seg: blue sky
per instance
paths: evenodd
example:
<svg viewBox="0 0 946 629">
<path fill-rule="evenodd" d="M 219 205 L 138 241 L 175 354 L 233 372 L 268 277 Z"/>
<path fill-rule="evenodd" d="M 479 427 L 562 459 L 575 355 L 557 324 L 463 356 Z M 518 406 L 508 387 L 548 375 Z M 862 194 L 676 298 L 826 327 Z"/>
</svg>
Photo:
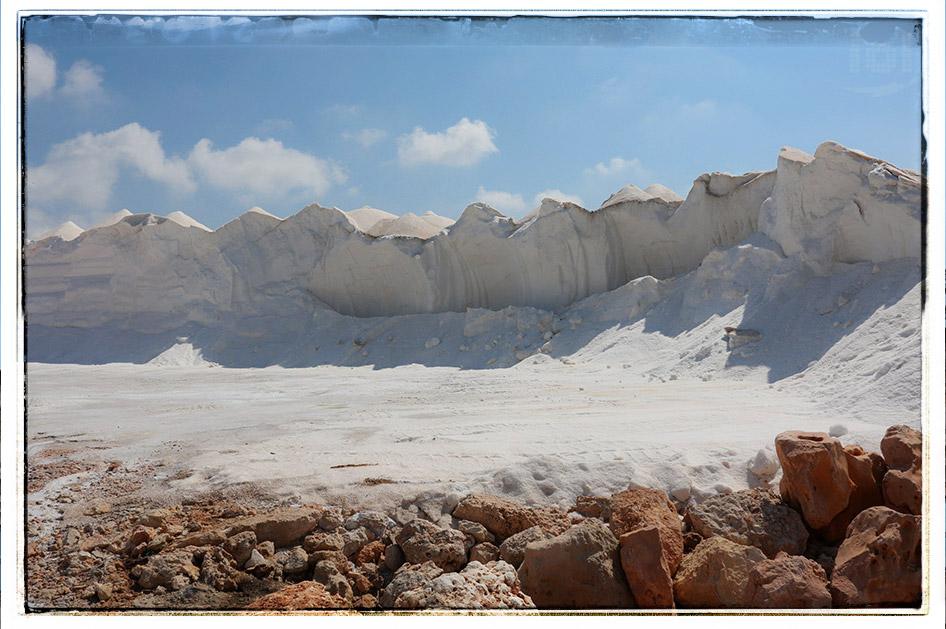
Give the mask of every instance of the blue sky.
<svg viewBox="0 0 946 629">
<path fill-rule="evenodd" d="M 697 175 L 716 170 L 738 173 L 775 167 L 779 149 L 786 144 L 812 153 L 820 142 L 830 139 L 912 169 L 920 169 L 920 48 L 912 34 L 913 22 L 892 20 L 600 19 L 524 18 L 501 20 L 314 18 L 252 20 L 244 17 L 153 18 L 129 16 L 34 19 L 27 21 L 26 121 L 28 194 L 27 231 L 31 237 L 68 219 L 85 228 L 119 209 L 166 214 L 179 209 L 214 229 L 256 204 L 283 218 L 314 202 L 347 210 L 368 205 L 396 213 L 432 211 L 455 219 L 469 203 L 481 200 L 516 218 L 532 210 L 542 195 L 558 196 L 594 209 L 623 185 L 661 183 L 685 197 Z"/>
</svg>

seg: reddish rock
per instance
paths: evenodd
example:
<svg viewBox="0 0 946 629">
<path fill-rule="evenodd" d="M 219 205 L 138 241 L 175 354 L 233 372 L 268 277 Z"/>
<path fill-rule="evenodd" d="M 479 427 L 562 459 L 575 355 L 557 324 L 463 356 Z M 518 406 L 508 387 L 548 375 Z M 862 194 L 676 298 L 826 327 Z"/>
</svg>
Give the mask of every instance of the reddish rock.
<svg viewBox="0 0 946 629">
<path fill-rule="evenodd" d="M 727 494 L 719 494 L 687 509 L 684 519 L 692 531 L 705 538 L 719 536 L 734 542 L 759 548 L 770 558 L 782 551 L 792 554 L 802 554 L 805 550 L 808 538 L 808 532 L 798 512 L 785 504 L 775 493 L 765 489 L 756 488 Z"/>
<path fill-rule="evenodd" d="M 344 598 L 328 593 L 322 584 L 314 581 L 305 581 L 287 587 L 258 599 L 245 608 L 251 610 L 269 610 L 273 611 L 282 610 L 335 609 L 345 609 L 351 606 Z"/>
<path fill-rule="evenodd" d="M 848 505 L 833 519 L 829 525 L 815 531 L 818 537 L 833 542 L 843 539 L 848 526 L 856 515 L 867 508 L 884 504 L 881 483 L 886 467 L 880 453 L 866 453 L 858 444 L 844 447 L 848 475 L 853 485 Z"/>
<path fill-rule="evenodd" d="M 610 518 L 611 511 L 610 506 L 610 497 L 586 496 L 578 495 L 574 506 L 569 508 L 568 512 L 576 512 L 585 517 L 597 517 L 607 522 Z"/>
<path fill-rule="evenodd" d="M 499 539 L 504 539 L 533 526 L 539 526 L 548 533 L 556 535 L 568 529 L 571 523 L 567 514 L 558 508 L 532 509 L 498 497 L 484 494 L 470 494 L 459 502 L 452 514 L 454 518 L 481 523 Z"/>
<path fill-rule="evenodd" d="M 354 559 L 354 563 L 359 566 L 366 563 L 377 563 L 384 553 L 384 543 L 379 539 L 368 544 L 359 551 Z"/>
<path fill-rule="evenodd" d="M 500 558 L 500 549 L 490 542 L 483 542 L 473 546 L 470 551 L 469 556 L 470 562 L 477 561 L 483 564 L 499 560 Z"/>
<path fill-rule="evenodd" d="M 883 506 L 869 508 L 856 516 L 848 528 L 847 536 L 839 548 L 832 575 L 830 588 L 834 605 L 840 607 L 893 604 L 919 605 L 921 595 L 921 546 L 922 534 L 919 516 L 904 514 Z"/>
<path fill-rule="evenodd" d="M 761 550 L 752 546 L 745 546 L 717 536 L 705 539 L 690 553 L 685 556 L 674 578 L 674 597 L 678 606 L 692 608 L 734 608 L 743 607 L 749 572 L 755 564 L 766 559 Z"/>
<path fill-rule="evenodd" d="M 746 591 L 745 608 L 791 609 L 811 609 L 831 607 L 831 596 L 828 590 L 828 580 L 824 569 L 816 562 L 801 556 L 793 556 L 781 551 L 775 558 L 761 561 L 749 570 Z"/>
<path fill-rule="evenodd" d="M 610 504 L 611 509 L 610 526 L 612 532 L 617 538 L 638 528 L 649 526 L 656 526 L 659 532 L 661 546 L 671 575 L 675 572 L 683 557 L 683 538 L 681 521 L 673 505 L 663 491 L 643 488 L 633 488 L 615 494 L 611 497 Z"/>
<path fill-rule="evenodd" d="M 622 565 L 630 588 L 638 608 L 673 608 L 673 574 L 667 561 L 666 553 L 662 551 L 663 546 L 659 529 L 656 525 L 648 525 L 624 534 L 620 539 Z"/>
<path fill-rule="evenodd" d="M 888 429 L 881 443 L 881 451 L 889 469 L 883 479 L 882 483 L 883 493 L 886 505 L 896 510 L 917 515 L 921 514 L 922 502 L 922 433 L 903 425 L 895 425 Z"/>
<path fill-rule="evenodd" d="M 847 470 L 847 459 L 841 442 L 824 433 L 815 433 L 799 431 L 788 431 L 778 435 L 775 441 L 776 451 L 783 473 L 779 488 L 783 499 L 801 512 L 806 523 L 813 529 L 821 529 L 830 525 L 833 519 L 847 507 L 854 487 Z"/>
<path fill-rule="evenodd" d="M 559 609 L 634 608 L 634 600 L 626 580 L 620 561 L 619 544 L 607 525 L 596 519 L 587 519 L 557 537 L 532 543 L 526 547 L 524 559 L 519 571 L 522 588 L 540 608 Z"/>
</svg>

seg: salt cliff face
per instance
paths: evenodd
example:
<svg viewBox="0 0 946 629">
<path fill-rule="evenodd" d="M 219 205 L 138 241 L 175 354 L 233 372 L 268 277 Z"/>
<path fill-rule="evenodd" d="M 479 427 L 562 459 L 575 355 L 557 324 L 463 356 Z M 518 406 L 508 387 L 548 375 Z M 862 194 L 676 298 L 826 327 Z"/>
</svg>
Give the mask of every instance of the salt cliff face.
<svg viewBox="0 0 946 629">
<path fill-rule="evenodd" d="M 832 142 L 826 142 L 819 146 L 813 157 L 795 149 L 784 148 L 779 156 L 776 183 L 772 196 L 762 206 L 759 221 L 760 231 L 779 244 L 786 256 L 797 256 L 819 273 L 826 274 L 834 262 L 883 261 L 908 257 L 919 257 L 921 253 L 921 181 L 918 173 L 903 169 Z"/>
<path fill-rule="evenodd" d="M 262 340 L 290 345 L 328 320 L 340 326 L 338 316 L 370 317 L 524 307 L 556 312 L 584 298 L 628 285 L 645 286 L 697 270 L 698 279 L 729 259 L 715 251 L 740 243 L 760 231 L 777 243 L 750 263 L 765 270 L 777 264 L 826 274 L 834 262 L 881 261 L 920 256 L 919 175 L 827 142 L 812 156 L 784 148 L 776 170 L 735 176 L 719 173 L 700 175 L 685 201 L 663 186 L 624 187 L 593 213 L 573 204 L 546 199 L 536 211 L 517 222 L 484 204 L 471 204 L 454 224 L 432 215 L 392 218 L 370 207 L 348 213 L 314 204 L 284 220 L 255 208 L 213 231 L 177 211 L 169 217 L 119 213 L 69 240 L 54 235 L 26 248 L 26 320 L 33 330 L 55 331 L 59 340 L 82 336 L 86 345 L 97 330 L 151 336 L 214 329 L 215 344 L 233 349 Z M 705 301 L 709 293 L 736 304 L 746 294 L 722 280 L 680 297 L 686 319 L 711 316 L 721 305 Z M 398 223 L 422 224 L 431 237 L 374 236 L 369 233 Z M 33 360 L 58 360 L 47 344 L 31 343 Z M 797 272 L 779 274 L 771 286 L 782 285 Z M 133 358 L 145 362 L 167 346 L 146 354 Z"/>
</svg>

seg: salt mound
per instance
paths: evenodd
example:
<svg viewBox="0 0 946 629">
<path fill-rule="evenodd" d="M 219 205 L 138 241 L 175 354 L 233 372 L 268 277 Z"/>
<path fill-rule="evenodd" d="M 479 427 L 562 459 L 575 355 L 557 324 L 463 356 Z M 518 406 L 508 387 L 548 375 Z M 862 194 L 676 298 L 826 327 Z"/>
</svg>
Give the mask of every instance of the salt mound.
<svg viewBox="0 0 946 629">
<path fill-rule="evenodd" d="M 147 365 L 165 367 L 207 367 L 216 366 L 216 364 L 204 359 L 201 351 L 188 342 L 178 342 L 173 345 L 146 363 Z"/>
<path fill-rule="evenodd" d="M 128 209 L 123 209 L 108 216 L 91 227 L 90 230 L 97 229 L 113 225 L 119 222 L 126 217 L 133 215 Z"/>
<path fill-rule="evenodd" d="M 282 220 L 272 214 L 257 206 L 253 206 L 246 212 L 256 214 L 275 219 Z"/>
<path fill-rule="evenodd" d="M 429 210 L 420 216 L 421 219 L 429 223 L 440 230 L 444 229 L 454 224 L 455 220 L 440 216 Z"/>
<path fill-rule="evenodd" d="M 395 219 L 384 219 L 372 226 L 368 233 L 376 237 L 389 236 L 404 236 L 424 239 L 428 239 L 440 232 L 442 228 L 412 213 L 407 213 Z"/>
<path fill-rule="evenodd" d="M 213 231 L 204 225 L 180 211 L 175 211 L 167 216 L 168 219 L 185 227 L 195 227 L 207 231 Z"/>
<path fill-rule="evenodd" d="M 363 233 L 371 233 L 371 229 L 379 222 L 385 220 L 397 220 L 397 215 L 368 206 L 344 212 L 354 226 Z"/>
<path fill-rule="evenodd" d="M 75 239 L 85 231 L 71 220 L 61 224 L 56 227 L 41 234 L 36 238 L 34 242 L 39 242 L 49 238 L 59 238 L 65 241 L 70 241 Z"/>
</svg>

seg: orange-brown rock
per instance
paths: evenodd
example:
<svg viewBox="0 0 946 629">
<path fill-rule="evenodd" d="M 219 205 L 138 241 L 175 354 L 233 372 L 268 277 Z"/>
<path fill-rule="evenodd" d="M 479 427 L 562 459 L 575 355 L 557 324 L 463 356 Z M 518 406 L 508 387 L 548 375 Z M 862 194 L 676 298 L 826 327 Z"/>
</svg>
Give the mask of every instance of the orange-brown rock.
<svg viewBox="0 0 946 629">
<path fill-rule="evenodd" d="M 741 608 L 744 602 L 749 572 L 754 564 L 767 559 L 761 550 L 752 546 L 741 545 L 724 538 L 716 536 L 704 540 L 691 552 L 685 556 L 674 578 L 674 597 L 678 607 L 699 608 Z"/>
<path fill-rule="evenodd" d="M 833 518 L 830 524 L 815 531 L 817 536 L 828 541 L 835 542 L 844 538 L 848 525 L 857 514 L 870 507 L 884 504 L 881 481 L 887 468 L 880 453 L 866 453 L 859 445 L 844 446 L 844 451 L 848 474 L 853 486 L 848 505 L 838 515 Z"/>
<path fill-rule="evenodd" d="M 854 518 L 848 529 L 847 536 L 839 548 L 832 574 L 830 588 L 834 605 L 840 607 L 893 604 L 918 605 L 921 595 L 921 542 L 922 534 L 919 516 L 901 513 L 884 506 L 876 506 L 863 511 Z"/>
<path fill-rule="evenodd" d="M 881 443 L 881 451 L 889 469 L 883 479 L 882 483 L 885 505 L 899 511 L 919 515 L 922 508 L 922 433 L 903 425 L 895 425 L 888 429 Z"/>
<path fill-rule="evenodd" d="M 645 526 L 654 526 L 659 530 L 660 543 L 671 575 L 675 572 L 683 557 L 683 538 L 681 522 L 673 505 L 663 491 L 643 488 L 633 488 L 612 495 L 610 503 L 611 508 L 610 527 L 615 537 L 620 539 L 624 534 Z"/>
<path fill-rule="evenodd" d="M 343 609 L 351 607 L 350 603 L 340 596 L 328 593 L 322 584 L 314 581 L 303 581 L 262 597 L 247 606 L 247 610 L 300 610 L 323 609 Z"/>
<path fill-rule="evenodd" d="M 492 533 L 500 539 L 504 539 L 514 534 L 534 526 L 539 526 L 548 533 L 556 535 L 566 530 L 571 524 L 567 513 L 557 508 L 529 508 L 498 497 L 484 494 L 470 494 L 459 502 L 452 514 L 454 518 L 481 523 Z"/>
<path fill-rule="evenodd" d="M 619 545 L 607 525 L 596 519 L 586 519 L 557 537 L 530 543 L 525 550 L 525 557 L 518 573 L 523 591 L 531 597 L 537 607 L 555 609 L 634 608 L 634 600 L 626 580 L 620 561 Z"/>
<path fill-rule="evenodd" d="M 630 588 L 638 607 L 648 609 L 673 607 L 673 574 L 668 564 L 666 552 L 662 552 L 663 546 L 658 526 L 652 524 L 638 528 L 621 536 L 620 541 L 622 566 Z"/>
<path fill-rule="evenodd" d="M 806 609 L 827 608 L 831 607 L 831 596 L 828 590 L 828 580 L 824 569 L 816 562 L 804 557 L 780 552 L 775 558 L 758 562 L 749 570 L 746 591 L 745 608 L 791 609 Z"/>
<path fill-rule="evenodd" d="M 384 543 L 380 540 L 375 540 L 362 548 L 355 556 L 354 563 L 359 566 L 366 563 L 378 563 L 384 552 Z"/>
<path fill-rule="evenodd" d="M 848 506 L 854 485 L 848 474 L 847 459 L 841 442 L 825 433 L 818 433 L 798 431 L 787 431 L 778 435 L 775 441 L 776 451 L 783 473 L 779 487 L 782 498 L 789 504 L 799 509 L 806 523 L 813 529 L 821 529 L 830 525 L 833 519 Z"/>
</svg>

